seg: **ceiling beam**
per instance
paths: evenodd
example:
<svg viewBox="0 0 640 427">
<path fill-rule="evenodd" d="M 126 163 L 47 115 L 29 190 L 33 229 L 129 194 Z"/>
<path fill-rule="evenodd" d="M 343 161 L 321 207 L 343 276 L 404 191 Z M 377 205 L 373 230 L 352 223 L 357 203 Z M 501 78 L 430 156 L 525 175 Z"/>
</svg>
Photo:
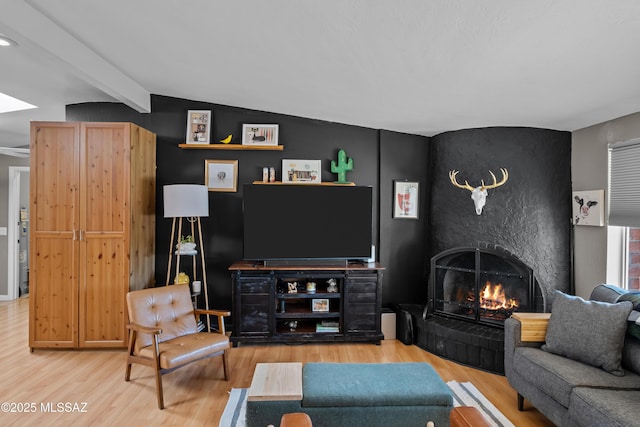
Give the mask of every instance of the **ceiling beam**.
<svg viewBox="0 0 640 427">
<path fill-rule="evenodd" d="M 149 113 L 151 107 L 150 92 L 91 49 L 59 26 L 48 17 L 26 1 L 6 0 L 0 0 L 0 24 L 11 31 L 7 36 L 17 39 L 22 38 L 58 59 L 63 68 L 115 99 L 142 113 Z"/>
</svg>

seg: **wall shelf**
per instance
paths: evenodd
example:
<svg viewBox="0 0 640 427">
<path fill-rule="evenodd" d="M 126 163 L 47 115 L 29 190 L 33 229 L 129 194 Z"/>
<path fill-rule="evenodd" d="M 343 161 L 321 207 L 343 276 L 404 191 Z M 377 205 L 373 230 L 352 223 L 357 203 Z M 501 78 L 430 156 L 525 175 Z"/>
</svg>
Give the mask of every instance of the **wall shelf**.
<svg viewBox="0 0 640 427">
<path fill-rule="evenodd" d="M 248 150 L 277 151 L 283 151 L 284 146 L 280 145 L 273 146 L 265 145 L 253 145 L 231 144 L 189 144 L 183 143 L 178 145 L 179 148 L 184 149 L 198 149 L 221 150 Z"/>
<path fill-rule="evenodd" d="M 320 185 L 325 186 L 353 186 L 357 185 L 353 182 L 345 183 L 344 184 L 330 181 L 326 181 L 319 183 L 297 182 L 285 182 L 279 181 L 271 182 L 257 181 L 253 181 L 252 185 L 253 184 L 258 185 L 291 185 L 314 186 Z"/>
</svg>

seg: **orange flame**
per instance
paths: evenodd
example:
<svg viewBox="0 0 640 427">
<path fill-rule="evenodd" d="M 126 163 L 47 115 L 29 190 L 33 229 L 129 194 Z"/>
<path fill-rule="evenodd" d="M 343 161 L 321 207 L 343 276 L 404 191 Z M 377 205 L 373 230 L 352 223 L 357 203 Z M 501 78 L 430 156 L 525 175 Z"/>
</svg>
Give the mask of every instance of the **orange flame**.
<svg viewBox="0 0 640 427">
<path fill-rule="evenodd" d="M 513 309 L 518 307 L 518 302 L 516 298 L 507 298 L 503 286 L 499 283 L 495 285 L 488 281 L 487 281 L 484 288 L 480 291 L 480 307 L 488 310 L 507 309 Z"/>
</svg>

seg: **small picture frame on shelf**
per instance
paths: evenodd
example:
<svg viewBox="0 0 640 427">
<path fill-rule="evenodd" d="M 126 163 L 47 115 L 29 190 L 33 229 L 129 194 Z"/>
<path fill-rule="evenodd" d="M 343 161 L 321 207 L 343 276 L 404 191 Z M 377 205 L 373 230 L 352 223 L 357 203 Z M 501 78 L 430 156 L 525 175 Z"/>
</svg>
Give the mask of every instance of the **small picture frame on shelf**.
<svg viewBox="0 0 640 427">
<path fill-rule="evenodd" d="M 211 122 L 211 110 L 188 110 L 187 117 L 186 144 L 210 144 Z"/>
<path fill-rule="evenodd" d="M 314 312 L 329 312 L 329 299 L 323 298 L 325 299 L 313 299 L 311 300 L 312 310 Z"/>
<path fill-rule="evenodd" d="M 321 184 L 321 160 L 283 159 L 282 162 L 282 182 L 291 183 Z"/>
<path fill-rule="evenodd" d="M 419 209 L 419 182 L 401 181 L 394 181 L 393 207 L 393 218 L 396 219 L 400 218 L 409 219 L 418 219 Z"/>
<path fill-rule="evenodd" d="M 278 146 L 278 141 L 279 125 L 275 124 L 243 124 L 242 139 L 242 145 L 249 145 L 274 146 Z"/>
<path fill-rule="evenodd" d="M 224 192 L 237 192 L 238 160 L 205 160 L 205 185 L 207 185 L 209 191 Z"/>
</svg>

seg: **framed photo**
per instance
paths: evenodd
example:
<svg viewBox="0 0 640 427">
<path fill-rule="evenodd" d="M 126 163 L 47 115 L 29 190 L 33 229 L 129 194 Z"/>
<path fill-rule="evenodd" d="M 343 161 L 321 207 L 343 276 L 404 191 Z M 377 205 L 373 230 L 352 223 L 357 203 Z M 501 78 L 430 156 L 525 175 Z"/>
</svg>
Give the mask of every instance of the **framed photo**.
<svg viewBox="0 0 640 427">
<path fill-rule="evenodd" d="M 187 116 L 186 144 L 210 144 L 211 120 L 211 110 L 189 110 Z"/>
<path fill-rule="evenodd" d="M 298 183 L 321 184 L 321 160 L 283 159 L 282 162 L 282 182 L 294 183 Z"/>
<path fill-rule="evenodd" d="M 312 311 L 315 312 L 329 312 L 329 299 L 312 299 Z"/>
<path fill-rule="evenodd" d="M 237 192 L 238 160 L 205 160 L 205 185 L 207 185 L 209 191 L 226 192 Z"/>
<path fill-rule="evenodd" d="M 278 135 L 279 125 L 275 124 L 243 124 L 242 139 L 242 145 L 257 145 L 278 146 Z"/>
<path fill-rule="evenodd" d="M 418 219 L 419 211 L 419 182 L 401 181 L 394 181 L 393 210 L 393 218 Z"/>
<path fill-rule="evenodd" d="M 573 222 L 574 225 L 604 226 L 604 190 L 592 190 L 590 191 L 576 191 L 572 193 L 573 198 L 572 202 Z"/>
</svg>

